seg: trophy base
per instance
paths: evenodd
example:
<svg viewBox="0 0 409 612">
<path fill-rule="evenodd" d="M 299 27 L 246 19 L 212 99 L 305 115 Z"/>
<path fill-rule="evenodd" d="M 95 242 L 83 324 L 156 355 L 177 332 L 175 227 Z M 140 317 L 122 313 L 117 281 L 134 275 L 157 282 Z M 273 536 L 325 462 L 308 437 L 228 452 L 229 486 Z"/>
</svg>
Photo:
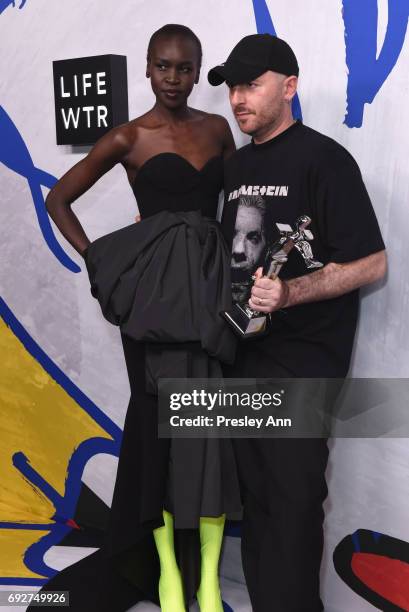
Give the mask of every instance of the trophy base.
<svg viewBox="0 0 409 612">
<path fill-rule="evenodd" d="M 267 329 L 267 316 L 261 313 L 259 316 L 255 316 L 246 307 L 238 303 L 234 303 L 232 311 L 222 311 L 221 314 L 225 320 L 229 323 L 235 333 L 243 339 L 246 339 L 262 335 Z"/>
</svg>

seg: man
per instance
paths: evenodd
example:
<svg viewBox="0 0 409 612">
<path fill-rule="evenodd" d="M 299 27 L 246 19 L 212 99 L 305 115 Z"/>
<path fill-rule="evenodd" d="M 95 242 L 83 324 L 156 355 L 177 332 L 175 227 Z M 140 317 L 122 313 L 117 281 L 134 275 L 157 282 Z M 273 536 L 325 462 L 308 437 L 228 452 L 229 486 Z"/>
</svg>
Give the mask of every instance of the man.
<svg viewBox="0 0 409 612">
<path fill-rule="evenodd" d="M 291 105 L 297 86 L 298 64 L 292 49 L 281 39 L 266 34 L 247 36 L 236 45 L 225 63 L 212 69 L 207 77 L 212 86 L 227 82 L 231 106 L 241 131 L 252 136 L 251 143 L 237 151 L 227 162 L 222 227 L 230 247 L 241 223 L 238 208 L 241 196 L 261 196 L 276 222 L 292 225 L 302 213 L 311 216 L 314 258 L 324 263 L 323 269 L 307 270 L 300 254 L 293 248 L 279 278 L 272 280 L 262 276 L 258 267 L 249 304 L 254 310 L 272 313 L 270 334 L 240 344 L 235 365 L 224 370 L 227 377 L 345 377 L 348 372 L 358 313 L 359 287 L 379 280 L 386 272 L 385 248 L 371 203 L 355 160 L 340 144 L 293 119 Z M 324 610 L 318 588 L 323 545 L 323 503 L 328 493 L 325 478 L 328 455 L 327 440 L 322 438 L 287 438 L 263 439 L 235 439 L 244 505 L 242 532 L 242 556 L 245 575 L 254 612 L 316 612 Z"/>
</svg>

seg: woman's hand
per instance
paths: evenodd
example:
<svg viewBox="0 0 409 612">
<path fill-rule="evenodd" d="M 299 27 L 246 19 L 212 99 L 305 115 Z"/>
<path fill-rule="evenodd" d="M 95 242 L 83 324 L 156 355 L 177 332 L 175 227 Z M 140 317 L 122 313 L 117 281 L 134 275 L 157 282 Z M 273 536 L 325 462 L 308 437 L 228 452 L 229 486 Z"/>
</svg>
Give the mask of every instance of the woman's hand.
<svg viewBox="0 0 409 612">
<path fill-rule="evenodd" d="M 135 216 L 135 221 L 136 223 L 140 221 L 141 221 L 141 217 L 139 214 Z"/>
</svg>

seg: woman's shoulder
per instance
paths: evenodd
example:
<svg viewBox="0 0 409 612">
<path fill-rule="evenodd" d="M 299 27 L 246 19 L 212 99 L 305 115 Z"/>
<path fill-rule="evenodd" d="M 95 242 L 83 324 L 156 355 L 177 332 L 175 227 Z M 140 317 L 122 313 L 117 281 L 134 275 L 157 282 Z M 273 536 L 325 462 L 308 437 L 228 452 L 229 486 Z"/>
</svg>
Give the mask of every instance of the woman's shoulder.
<svg viewBox="0 0 409 612">
<path fill-rule="evenodd" d="M 196 109 L 189 109 L 196 114 L 197 119 L 202 121 L 204 127 L 224 138 L 225 134 L 230 132 L 230 127 L 228 122 L 226 118 L 221 115 L 215 113 L 211 113 Z"/>
<path fill-rule="evenodd" d="M 125 123 L 123 123 L 116 126 L 109 131 L 110 137 L 119 144 L 132 148 L 137 142 L 142 131 L 156 127 L 154 117 L 148 112 Z"/>
<path fill-rule="evenodd" d="M 221 115 L 215 113 L 211 113 L 198 109 L 190 108 L 189 110 L 195 115 L 197 119 L 211 123 L 217 125 L 228 125 L 226 118 Z"/>
<path fill-rule="evenodd" d="M 117 125 L 107 132 L 111 139 L 119 144 L 121 143 L 129 146 L 133 143 L 135 136 L 135 128 L 134 121 L 129 121 L 124 123 Z"/>
</svg>

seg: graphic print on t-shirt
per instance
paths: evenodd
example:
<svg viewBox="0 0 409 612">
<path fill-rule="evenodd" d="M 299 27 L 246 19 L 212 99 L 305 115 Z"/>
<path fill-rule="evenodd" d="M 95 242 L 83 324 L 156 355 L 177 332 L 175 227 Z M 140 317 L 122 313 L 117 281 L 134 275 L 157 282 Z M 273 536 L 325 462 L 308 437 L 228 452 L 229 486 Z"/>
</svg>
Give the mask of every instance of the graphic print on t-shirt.
<svg viewBox="0 0 409 612">
<path fill-rule="evenodd" d="M 241 185 L 239 189 L 235 189 L 228 194 L 228 202 L 239 197 L 242 195 L 251 195 L 255 196 L 259 195 L 264 196 L 276 196 L 280 197 L 284 196 L 288 196 L 289 186 L 287 185 Z"/>
<path fill-rule="evenodd" d="M 259 195 L 240 195 L 238 205 L 232 247 L 231 272 L 233 301 L 243 303 L 248 299 L 252 283 L 252 276 L 258 267 L 263 265 L 267 247 L 271 243 L 274 233 L 274 228 L 270 210 L 264 198 Z"/>
</svg>

